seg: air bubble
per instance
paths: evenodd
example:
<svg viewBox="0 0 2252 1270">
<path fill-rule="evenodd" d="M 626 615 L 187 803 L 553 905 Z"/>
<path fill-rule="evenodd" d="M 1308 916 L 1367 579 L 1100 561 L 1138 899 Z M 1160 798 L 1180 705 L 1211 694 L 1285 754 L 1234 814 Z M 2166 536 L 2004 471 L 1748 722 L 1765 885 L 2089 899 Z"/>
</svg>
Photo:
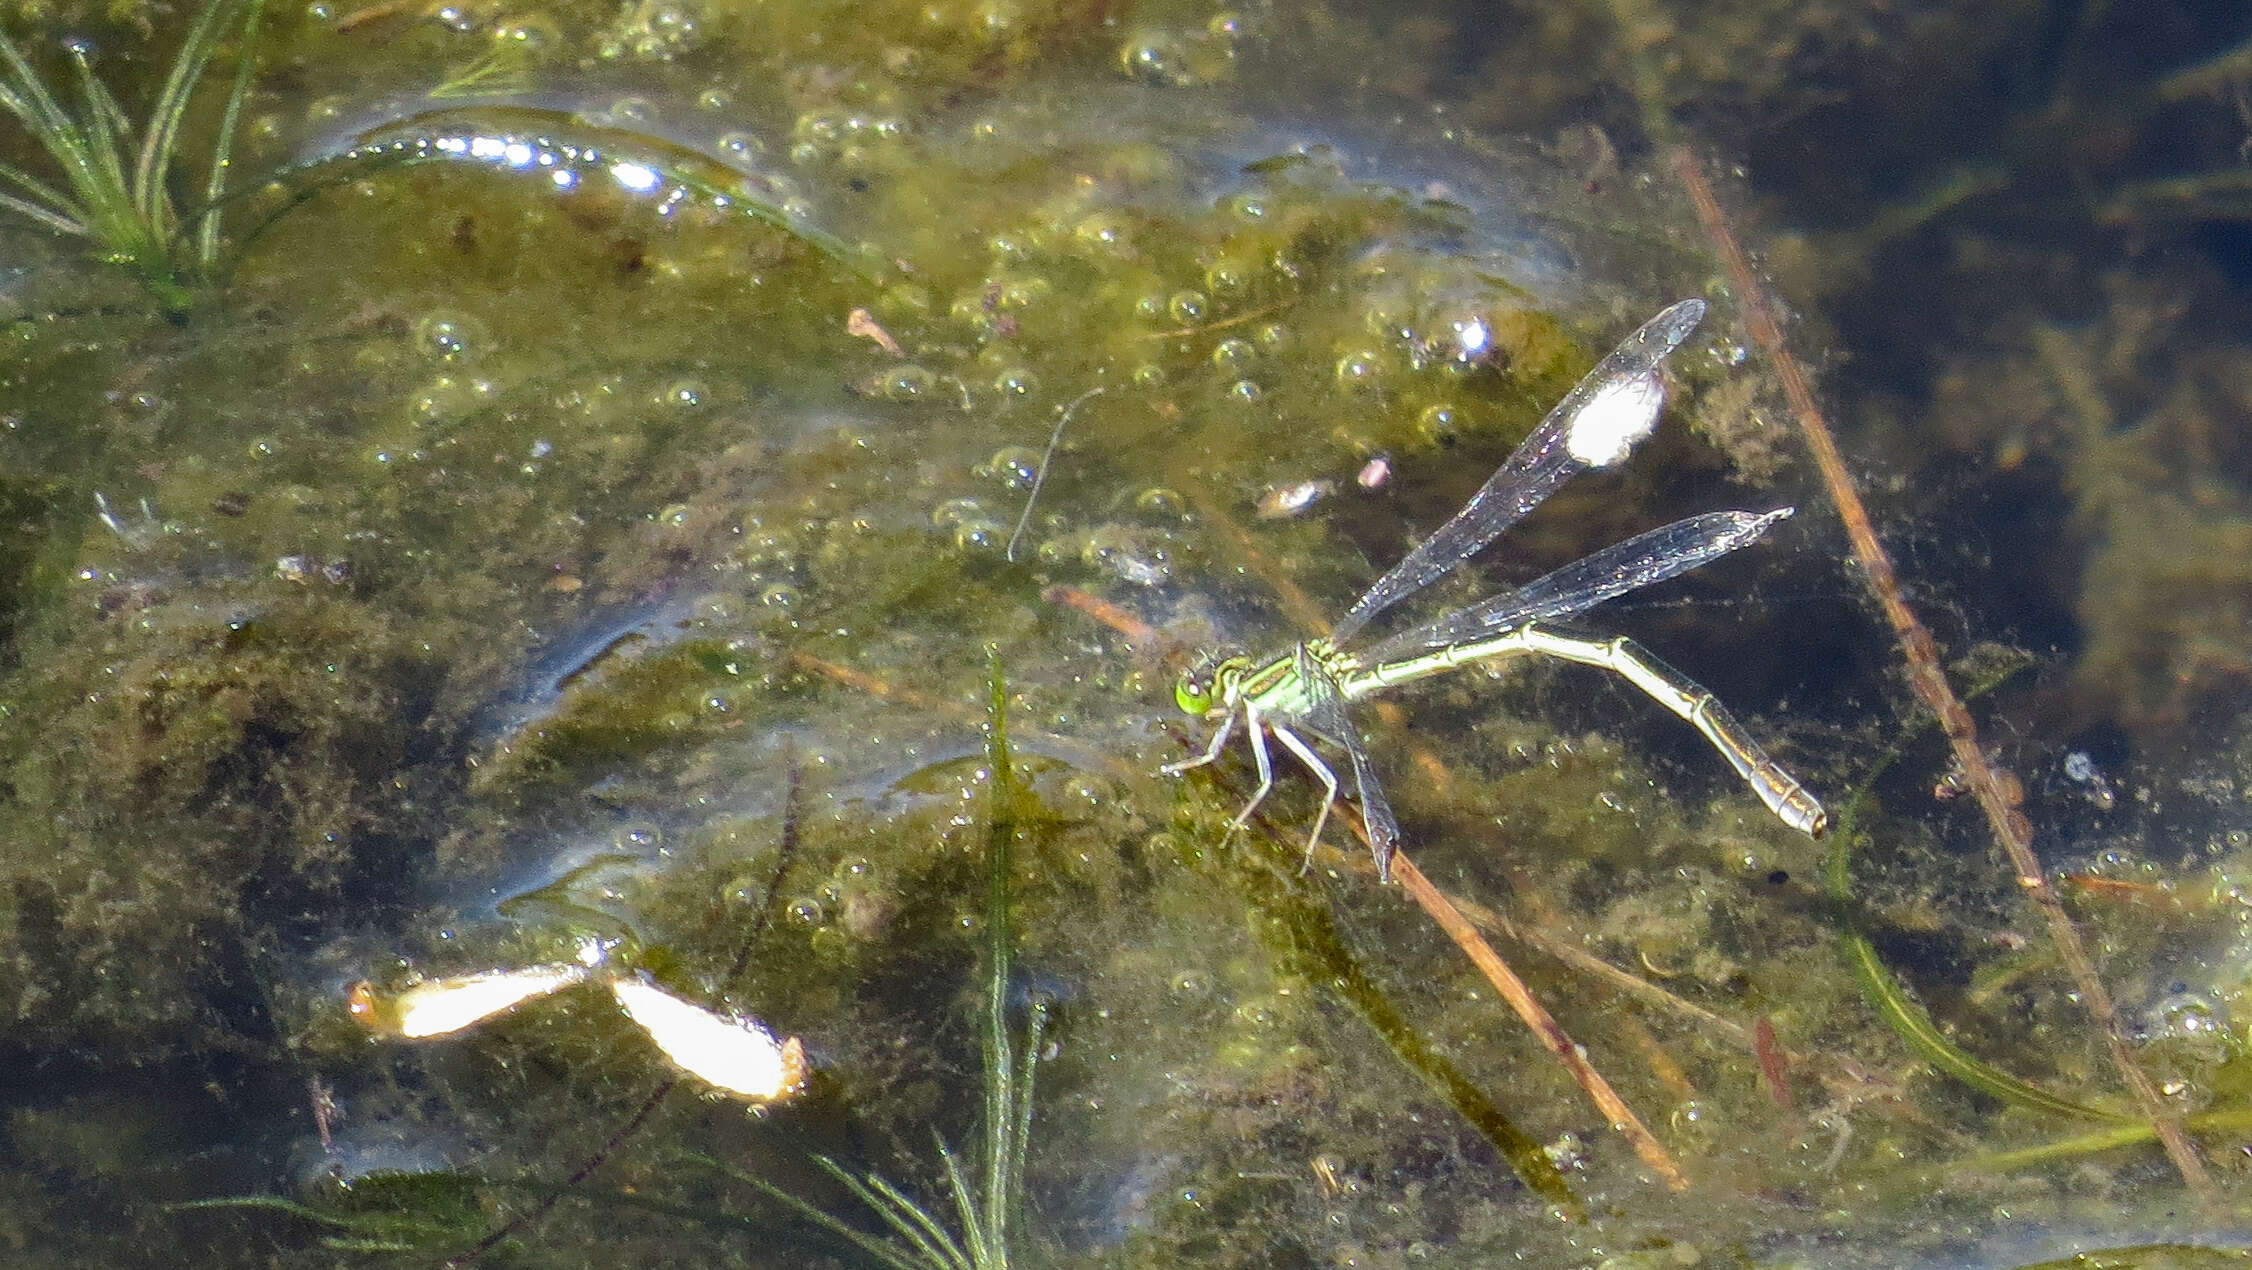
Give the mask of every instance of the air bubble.
<svg viewBox="0 0 2252 1270">
<path fill-rule="evenodd" d="M 536 14 L 510 15 L 497 21 L 492 32 L 492 37 L 496 43 L 516 46 L 527 49 L 542 49 L 553 46 L 561 35 L 555 23 L 544 15 Z"/>
<path fill-rule="evenodd" d="M 970 498 L 956 498 L 940 503 L 932 512 L 932 523 L 939 528 L 953 528 L 970 521 L 985 518 L 985 510 L 977 500 Z"/>
<path fill-rule="evenodd" d="M 1009 446 L 996 451 L 986 463 L 980 467 L 979 474 L 995 478 L 1011 489 L 1024 489 L 1029 487 L 1038 475 L 1041 457 L 1037 451 L 1021 446 Z"/>
<path fill-rule="evenodd" d="M 1182 326 L 1193 326 L 1205 319 L 1209 309 L 1209 299 L 1202 293 L 1191 290 L 1182 290 L 1171 295 L 1166 302 L 1166 311 L 1171 320 Z"/>
<path fill-rule="evenodd" d="M 1074 226 L 1073 235 L 1083 245 L 1114 252 L 1126 250 L 1130 244 L 1127 226 L 1121 219 L 1107 212 L 1098 212 L 1083 219 Z"/>
<path fill-rule="evenodd" d="M 656 112 L 654 105 L 647 99 L 639 96 L 625 96 L 613 100 L 604 115 L 608 125 L 624 128 L 644 128 L 654 119 Z"/>
<path fill-rule="evenodd" d="M 1254 269 L 1242 261 L 1230 258 L 1222 258 L 1207 267 L 1204 277 L 1205 284 L 1210 293 L 1217 296 L 1239 296 L 1249 289 Z"/>
<path fill-rule="evenodd" d="M 1334 371 L 1336 382 L 1341 389 L 1353 393 L 1369 393 L 1382 386 L 1387 369 L 1380 355 L 1370 350 L 1358 350 L 1339 358 Z"/>
<path fill-rule="evenodd" d="M 1210 353 L 1212 363 L 1219 372 L 1241 376 L 1258 358 L 1257 348 L 1249 341 L 1238 337 L 1221 340 Z"/>
<path fill-rule="evenodd" d="M 1180 39 L 1169 32 L 1146 31 L 1137 33 L 1123 44 L 1120 53 L 1121 67 L 1128 76 L 1145 83 L 1167 86 L 1184 86 L 1194 81 L 1188 63 L 1188 51 Z"/>
<path fill-rule="evenodd" d="M 1228 196 L 1222 200 L 1222 211 L 1237 219 L 1256 222 L 1265 219 L 1269 213 L 1267 203 L 1256 195 L 1240 193 Z"/>
<path fill-rule="evenodd" d="M 741 131 L 733 131 L 722 134 L 716 141 L 716 148 L 721 155 L 731 160 L 742 161 L 754 160 L 764 156 L 766 148 L 762 140 L 753 134 Z"/>
<path fill-rule="evenodd" d="M 878 395 L 892 402 L 911 403 L 927 397 L 936 386 L 937 378 L 931 371 L 918 365 L 910 364 L 893 368 L 879 377 Z"/>
<path fill-rule="evenodd" d="M 957 549 L 984 553 L 1000 551 L 1005 544 L 1008 534 L 1006 528 L 990 520 L 966 521 L 955 528 L 954 540 Z"/>
<path fill-rule="evenodd" d="M 1142 491 L 1135 497 L 1134 504 L 1137 510 L 1149 515 L 1176 519 L 1185 518 L 1187 514 L 1187 501 L 1181 493 L 1166 487 L 1151 487 Z"/>
<path fill-rule="evenodd" d="M 696 409 L 706 404 L 710 395 L 710 390 L 702 381 L 687 377 L 667 385 L 658 392 L 657 399 L 659 404 L 684 410 Z"/>
<path fill-rule="evenodd" d="M 474 321 L 462 315 L 442 311 L 426 315 L 417 322 L 415 329 L 415 345 L 421 352 L 442 363 L 458 363 L 470 360 L 483 343 L 482 332 Z"/>
<path fill-rule="evenodd" d="M 1458 439 L 1464 423 L 1461 412 L 1451 404 L 1439 403 L 1428 406 L 1420 412 L 1417 422 L 1418 433 L 1428 442 L 1442 445 L 1451 444 Z"/>
</svg>

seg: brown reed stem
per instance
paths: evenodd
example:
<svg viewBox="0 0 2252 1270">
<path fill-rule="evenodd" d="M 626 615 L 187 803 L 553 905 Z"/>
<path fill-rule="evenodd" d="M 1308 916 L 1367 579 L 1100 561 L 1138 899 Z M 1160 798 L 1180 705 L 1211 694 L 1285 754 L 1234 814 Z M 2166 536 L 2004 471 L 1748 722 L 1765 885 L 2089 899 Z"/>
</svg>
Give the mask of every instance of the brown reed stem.
<svg viewBox="0 0 2252 1270">
<path fill-rule="evenodd" d="M 1391 875 L 1470 960 L 1537 1039 L 1575 1079 L 1614 1129 L 1626 1137 L 1639 1157 L 1672 1191 L 1688 1190 L 1689 1182 L 1669 1152 L 1587 1059 L 1572 1038 L 1454 904 L 1420 870 L 1404 851 L 1396 851 L 1391 862 Z"/>
<path fill-rule="evenodd" d="M 1895 634 L 1914 694 L 1937 718 L 1963 776 L 2015 872 L 2019 886 L 2037 908 L 2091 1018 L 2105 1038 L 2113 1064 L 2189 1190 L 2209 1210 L 2218 1207 L 2219 1195 L 2189 1139 L 2135 1059 L 2113 1002 L 2097 974 L 2080 935 L 2033 851 L 2033 828 L 2022 810 L 2023 788 L 2013 774 L 1989 759 L 1979 742 L 1974 720 L 1947 682 L 1935 641 L 1906 601 L 1897 576 L 1798 362 L 1788 349 L 1758 277 L 1727 222 L 1700 161 L 1686 146 L 1675 144 L 1667 159 L 1726 269 L 1750 335 L 1767 354 L 1846 532 L 1865 582 Z"/>
</svg>

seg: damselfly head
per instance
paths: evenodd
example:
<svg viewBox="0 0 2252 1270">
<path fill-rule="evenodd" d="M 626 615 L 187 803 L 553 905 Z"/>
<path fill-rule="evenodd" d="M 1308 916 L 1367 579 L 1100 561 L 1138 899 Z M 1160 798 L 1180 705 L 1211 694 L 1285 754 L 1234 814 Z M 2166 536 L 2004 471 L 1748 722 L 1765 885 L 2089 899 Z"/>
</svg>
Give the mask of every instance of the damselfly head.
<svg viewBox="0 0 2252 1270">
<path fill-rule="evenodd" d="M 1201 717 L 1228 700 L 1229 690 L 1250 663 L 1249 658 L 1239 651 L 1229 651 L 1205 654 L 1183 672 L 1176 684 L 1176 704 L 1185 714 Z"/>
</svg>

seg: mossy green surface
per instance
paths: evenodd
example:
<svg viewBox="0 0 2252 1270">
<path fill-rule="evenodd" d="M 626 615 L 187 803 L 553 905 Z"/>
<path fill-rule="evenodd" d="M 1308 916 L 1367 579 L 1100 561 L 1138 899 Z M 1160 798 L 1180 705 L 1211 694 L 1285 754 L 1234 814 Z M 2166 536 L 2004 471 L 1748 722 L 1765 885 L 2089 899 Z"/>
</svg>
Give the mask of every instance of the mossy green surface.
<svg viewBox="0 0 2252 1270">
<path fill-rule="evenodd" d="M 2094 1224 L 2159 1235 L 2183 1197 L 2148 1146 L 2107 1147 L 1938 1077 L 1862 998 L 1811 845 L 1770 821 L 1661 710 L 1574 670 L 1458 675 L 1366 713 L 1422 867 L 1532 936 L 1496 940 L 1680 1161 L 1696 1189 L 1668 1195 L 1425 918 L 1334 852 L 1296 871 L 1312 784 L 1290 773 L 1248 834 L 1229 840 L 1243 769 L 1167 780 L 1171 659 L 1103 623 L 1100 600 L 1178 643 L 1286 643 L 1440 520 L 1613 337 L 1679 295 L 1727 296 L 1679 201 L 1588 141 L 1504 147 L 1395 100 L 1439 93 L 1427 60 L 1446 22 L 1212 5 L 1208 3 L 319 5 L 270 18 L 236 155 L 226 268 L 184 313 L 16 223 L 0 390 L 0 1050 L 12 1065 L 0 1246 L 34 1264 L 432 1264 L 545 1197 L 561 1202 L 486 1254 L 486 1265 L 792 1265 L 842 1253 L 690 1152 L 856 1213 L 815 1152 L 931 1199 L 948 1188 L 930 1141 L 977 1141 L 989 782 L 981 723 L 989 646 L 1000 649 L 1021 782 L 1012 886 L 1017 989 L 1054 1003 L 1026 1163 L 1028 1256 L 1085 1265 L 1901 1265 Z M 1882 659 L 1811 616 L 1842 608 L 1813 502 L 1721 481 L 1793 475 L 1732 321 L 1720 313 L 1674 366 L 1680 390 L 1652 462 L 1557 504 L 1432 604 L 1471 596 L 1681 511 L 1803 502 L 1792 533 L 1716 570 L 1697 607 L 1633 616 L 1636 635 L 1719 688 L 1819 791 L 1841 793 L 1881 766 L 1853 863 L 1861 923 L 1954 1041 L 2041 1085 L 2116 1107 L 2103 1058 L 2009 882 L 1944 804 L 1935 746 L 1897 756 Z M 2075 899 L 2154 1074 L 2185 1114 L 2243 1105 L 2245 730 L 2219 722 L 2198 758 L 2145 779 L 2184 843 L 2092 818 L 2093 786 L 2052 780 L 2037 811 L 2079 830 Z M 2144 733 L 2235 668 L 2233 486 L 2153 480 L 2234 363 L 2217 351 L 2200 390 L 2127 430 L 2075 415 L 2065 462 L 2104 544 L 2083 576 L 2088 643 L 2071 670 L 1980 704 L 2008 720 L 2111 709 Z M 355 1028 L 343 989 L 562 960 L 591 938 L 616 960 L 804 1037 L 817 1074 L 806 1096 L 753 1114 L 684 1085 L 633 1119 L 671 1069 L 594 985 L 570 988 L 461 1036 L 409 1044 Z M 1787 114 L 1793 52 L 1874 29 L 1859 11 L 1742 5 L 1683 20 L 1661 103 L 1691 112 L 1740 94 Z M 1516 124 L 1570 114 L 1602 67 L 1566 55 L 1644 29 L 1623 6 L 1588 7 L 1472 62 L 1501 69 L 1458 113 Z M 169 17 L 117 11 L 118 83 L 161 75 Z M 2042 327 L 2025 362 L 2109 364 L 2093 334 Z M 1260 519 L 1262 494 L 1316 478 L 1332 485 L 1311 516 Z M 1021 539 L 1011 544 L 1058 411 L 1077 400 Z M 46 55 L 76 14 L 42 9 L 10 28 Z M 1906 62 L 1983 11 L 1921 17 Z M 1978 1169 L 1967 1160 L 2048 1147 L 2039 1167 Z M 186 144 L 209 147 L 220 95 L 206 91 Z M 1381 454 L 1391 483 L 1362 491 L 1354 473 Z M 1772 57 L 1721 58 L 1749 29 Z"/>
</svg>

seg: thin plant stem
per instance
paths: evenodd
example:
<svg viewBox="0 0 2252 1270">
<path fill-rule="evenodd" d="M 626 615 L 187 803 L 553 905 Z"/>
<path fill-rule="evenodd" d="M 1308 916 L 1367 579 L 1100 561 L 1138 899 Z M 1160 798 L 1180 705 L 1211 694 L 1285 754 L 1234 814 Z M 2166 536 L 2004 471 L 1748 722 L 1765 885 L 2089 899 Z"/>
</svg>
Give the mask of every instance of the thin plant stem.
<svg viewBox="0 0 2252 1270">
<path fill-rule="evenodd" d="M 1105 387 L 1097 386 L 1082 393 L 1062 408 L 1035 474 L 1022 511 L 1005 549 L 1004 559 L 1015 562 L 1017 548 L 1030 520 L 1033 510 L 1046 479 L 1061 438 L 1068 424 L 1080 406 L 1089 399 L 1105 392 Z"/>
<path fill-rule="evenodd" d="M 1686 1191 L 1689 1182 L 1669 1152 L 1585 1056 L 1576 1042 L 1444 893 L 1435 886 L 1402 851 L 1393 856 L 1391 873 L 1413 900 L 1441 928 L 1503 998 L 1537 1040 L 1568 1071 L 1607 1120 L 1628 1141 L 1638 1156 L 1670 1190 Z"/>
<path fill-rule="evenodd" d="M 260 30 L 266 0 L 249 0 L 239 44 L 235 77 L 223 112 L 211 168 L 204 192 L 204 206 L 198 230 L 198 259 L 200 267 L 207 272 L 215 266 L 220 222 L 217 208 L 223 200 L 225 179 L 232 160 L 232 147 L 244 102 L 247 98 L 253 60 L 250 55 Z"/>
<path fill-rule="evenodd" d="M 1966 783 L 2015 873 L 2019 887 L 2040 913 L 2088 1014 L 2106 1042 L 2111 1062 L 2191 1193 L 2210 1210 L 2219 1205 L 2219 1195 L 2195 1149 L 2135 1059 L 2115 1005 L 2097 973 L 2079 933 L 2033 851 L 2033 827 L 2023 811 L 2023 788 L 2014 775 L 1989 759 L 1979 740 L 1975 722 L 1948 682 L 1933 638 L 1911 607 L 1804 374 L 1784 340 L 1759 279 L 1724 216 L 1699 160 L 1686 146 L 1676 144 L 1669 151 L 1669 162 L 1726 269 L 1750 334 L 1774 365 L 1792 412 L 1845 529 L 1863 578 L 1893 631 L 1914 692 L 1938 721 Z"/>
</svg>

